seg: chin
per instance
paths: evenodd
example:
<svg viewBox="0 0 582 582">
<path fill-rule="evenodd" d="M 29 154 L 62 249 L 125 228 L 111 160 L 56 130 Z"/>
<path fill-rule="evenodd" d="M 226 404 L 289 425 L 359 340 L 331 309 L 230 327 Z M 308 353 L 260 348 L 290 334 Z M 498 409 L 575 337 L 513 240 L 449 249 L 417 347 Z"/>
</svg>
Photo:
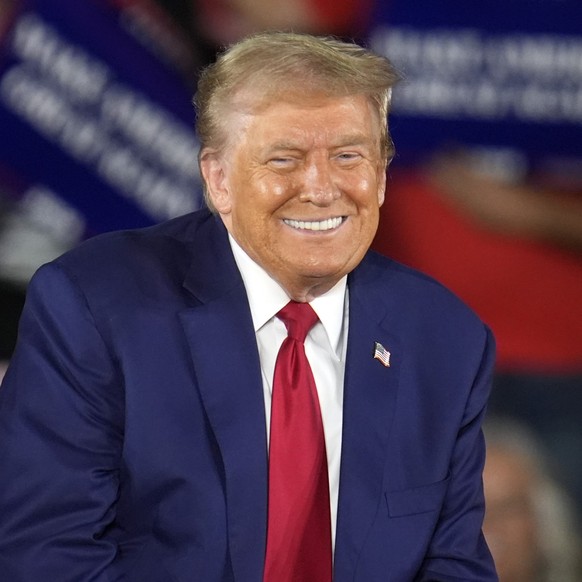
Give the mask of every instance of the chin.
<svg viewBox="0 0 582 582">
<path fill-rule="evenodd" d="M 318 252 L 312 252 L 306 251 L 301 254 L 298 246 L 297 253 L 293 256 L 288 256 L 286 262 L 285 260 L 287 273 L 295 273 L 304 278 L 323 279 L 329 278 L 338 280 L 354 268 L 361 260 L 359 253 L 354 253 L 339 255 L 334 255 L 333 252 L 326 249 L 318 249 Z"/>
<path fill-rule="evenodd" d="M 302 274 L 303 277 L 311 279 L 337 281 L 346 274 L 349 272 L 345 269 L 343 269 L 339 266 L 328 266 L 324 267 L 306 267 L 297 270 Z"/>
</svg>

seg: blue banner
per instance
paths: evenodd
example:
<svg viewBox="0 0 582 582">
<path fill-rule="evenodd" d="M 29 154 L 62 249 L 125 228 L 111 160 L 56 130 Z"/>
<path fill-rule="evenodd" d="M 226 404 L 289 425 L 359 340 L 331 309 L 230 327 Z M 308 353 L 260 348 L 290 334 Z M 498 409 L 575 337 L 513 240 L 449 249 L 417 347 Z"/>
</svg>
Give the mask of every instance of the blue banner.
<svg viewBox="0 0 582 582">
<path fill-rule="evenodd" d="M 379 2 L 369 42 L 371 47 L 390 58 L 404 75 L 404 81 L 394 90 L 392 130 L 399 154 L 396 163 L 415 163 L 439 148 L 462 146 L 479 149 L 511 167 L 517 174 L 566 172 L 577 174 L 582 182 L 582 2 L 575 0 L 484 0 L 473 4 L 462 0 L 416 0 L 413 4 L 403 0 Z"/>
<path fill-rule="evenodd" d="M 148 225 L 195 209 L 202 204 L 201 187 L 196 158 L 198 146 L 194 131 L 194 113 L 191 103 L 192 89 L 178 71 L 167 65 L 136 36 L 136 29 L 115 2 L 100 0 L 31 0 L 20 3 L 3 38 L 0 56 L 0 173 L 3 191 L 36 205 L 62 208 L 54 216 L 73 217 L 82 237 L 113 229 Z"/>
</svg>

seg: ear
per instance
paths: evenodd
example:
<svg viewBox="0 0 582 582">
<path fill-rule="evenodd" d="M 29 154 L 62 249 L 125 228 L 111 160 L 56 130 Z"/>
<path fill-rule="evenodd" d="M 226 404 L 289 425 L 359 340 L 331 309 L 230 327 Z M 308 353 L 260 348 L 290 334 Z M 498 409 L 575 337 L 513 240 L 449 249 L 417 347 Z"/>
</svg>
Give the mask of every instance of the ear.
<svg viewBox="0 0 582 582">
<path fill-rule="evenodd" d="M 231 200 L 226 173 L 226 162 L 218 150 L 208 149 L 202 151 L 200 157 L 200 167 L 210 200 L 219 214 L 224 215 L 231 213 Z"/>
<path fill-rule="evenodd" d="M 381 207 L 385 200 L 385 195 L 387 180 L 387 168 L 385 167 L 380 170 L 379 174 L 378 187 L 378 206 Z"/>
</svg>

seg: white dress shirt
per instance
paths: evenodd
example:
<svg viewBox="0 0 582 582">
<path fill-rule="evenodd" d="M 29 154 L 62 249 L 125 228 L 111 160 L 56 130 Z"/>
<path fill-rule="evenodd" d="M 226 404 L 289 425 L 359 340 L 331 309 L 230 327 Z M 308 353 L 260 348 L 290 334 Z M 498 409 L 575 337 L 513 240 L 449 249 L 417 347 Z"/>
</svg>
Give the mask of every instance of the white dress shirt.
<svg viewBox="0 0 582 582">
<path fill-rule="evenodd" d="M 348 308 L 347 277 L 343 277 L 331 290 L 309 303 L 320 319 L 309 332 L 305 341 L 305 351 L 311 366 L 318 394 L 325 437 L 330 493 L 332 536 L 332 547 L 335 547 L 342 430 L 343 391 L 348 320 Z M 229 234 L 232 251 L 245 285 L 256 335 L 262 373 L 267 435 L 269 440 L 272 386 L 276 358 L 280 347 L 287 335 L 284 323 L 274 316 L 291 300 L 283 288 L 261 267 L 251 259 Z"/>
</svg>

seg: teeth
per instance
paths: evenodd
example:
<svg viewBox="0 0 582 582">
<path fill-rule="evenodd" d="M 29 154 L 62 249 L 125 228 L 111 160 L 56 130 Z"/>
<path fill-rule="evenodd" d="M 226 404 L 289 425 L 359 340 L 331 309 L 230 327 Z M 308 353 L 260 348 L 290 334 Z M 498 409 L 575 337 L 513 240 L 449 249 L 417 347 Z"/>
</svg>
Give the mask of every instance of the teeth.
<svg viewBox="0 0 582 582">
<path fill-rule="evenodd" d="M 335 229 L 341 225 L 342 221 L 342 217 L 337 217 L 319 221 L 304 221 L 288 219 L 284 219 L 285 223 L 293 228 L 301 230 L 324 231 Z"/>
</svg>

